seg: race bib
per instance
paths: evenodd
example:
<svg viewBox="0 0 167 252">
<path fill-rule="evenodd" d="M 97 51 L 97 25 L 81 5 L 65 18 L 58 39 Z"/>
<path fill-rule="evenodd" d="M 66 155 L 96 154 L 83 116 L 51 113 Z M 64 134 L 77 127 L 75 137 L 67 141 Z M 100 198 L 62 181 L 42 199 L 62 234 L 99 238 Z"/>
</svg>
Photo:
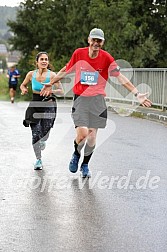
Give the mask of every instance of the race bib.
<svg viewBox="0 0 167 252">
<path fill-rule="evenodd" d="M 97 85 L 98 80 L 98 76 L 99 74 L 96 70 L 95 72 L 81 71 L 81 75 L 80 80 L 81 84 L 88 85 Z"/>
<path fill-rule="evenodd" d="M 12 82 L 15 82 L 16 79 L 12 76 L 11 79 Z"/>
</svg>

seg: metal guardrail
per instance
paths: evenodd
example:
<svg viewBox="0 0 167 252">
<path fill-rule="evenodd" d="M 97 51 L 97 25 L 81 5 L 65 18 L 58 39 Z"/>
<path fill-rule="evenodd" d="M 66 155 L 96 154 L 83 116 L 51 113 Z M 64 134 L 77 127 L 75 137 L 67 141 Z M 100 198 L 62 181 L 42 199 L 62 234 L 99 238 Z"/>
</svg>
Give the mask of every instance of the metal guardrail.
<svg viewBox="0 0 167 252">
<path fill-rule="evenodd" d="M 167 108 L 167 68 L 134 68 L 132 69 L 122 69 L 121 71 L 139 90 L 141 93 L 149 92 L 149 99 L 152 101 L 153 105 L 161 107 L 162 109 Z M 135 102 L 135 98 L 133 94 L 130 93 L 124 88 L 122 86 L 117 80 L 117 79 L 113 77 L 109 77 L 106 87 L 106 98 L 112 101 L 128 102 L 133 103 Z M 72 98 L 73 96 L 72 89 L 74 81 L 75 75 L 76 74 L 70 74 L 62 80 L 62 83 L 64 88 L 65 94 L 65 98 Z"/>
</svg>

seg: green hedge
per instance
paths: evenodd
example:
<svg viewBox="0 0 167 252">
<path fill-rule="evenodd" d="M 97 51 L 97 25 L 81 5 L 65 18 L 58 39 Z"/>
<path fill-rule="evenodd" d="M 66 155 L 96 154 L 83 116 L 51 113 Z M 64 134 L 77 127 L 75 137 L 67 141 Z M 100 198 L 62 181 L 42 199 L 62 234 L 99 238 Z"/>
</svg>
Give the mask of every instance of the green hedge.
<svg viewBox="0 0 167 252">
<path fill-rule="evenodd" d="M 0 74 L 0 100 L 7 100 L 9 99 L 9 95 L 8 82 L 8 77 L 7 79 L 6 74 Z"/>
<path fill-rule="evenodd" d="M 0 74 L 0 100 L 8 101 L 10 99 L 9 94 L 8 81 L 8 77 L 7 79 L 6 74 Z M 27 95 L 23 96 L 21 95 L 21 91 L 19 87 L 21 83 L 21 80 L 19 80 L 19 81 L 16 92 L 16 98 L 15 96 L 16 101 L 27 101 L 31 100 L 32 92 L 30 86 L 29 87 L 29 93 Z"/>
</svg>

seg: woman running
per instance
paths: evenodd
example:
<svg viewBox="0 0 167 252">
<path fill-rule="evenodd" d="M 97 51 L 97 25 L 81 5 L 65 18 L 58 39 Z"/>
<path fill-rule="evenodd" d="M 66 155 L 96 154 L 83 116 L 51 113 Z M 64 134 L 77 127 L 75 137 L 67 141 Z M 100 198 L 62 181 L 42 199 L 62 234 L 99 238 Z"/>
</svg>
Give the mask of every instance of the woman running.
<svg viewBox="0 0 167 252">
<path fill-rule="evenodd" d="M 40 92 L 44 85 L 50 82 L 56 75 L 53 71 L 49 70 L 50 68 L 48 54 L 45 52 L 39 52 L 36 57 L 36 63 L 37 69 L 28 72 L 24 80 L 20 86 L 21 94 L 24 95 L 28 93 L 28 88 L 27 86 L 31 81 L 32 85 L 32 89 L 33 95 L 32 100 L 29 105 L 26 111 L 25 115 L 25 119 L 22 124 L 26 127 L 31 127 L 32 135 L 32 143 L 34 151 L 36 157 L 36 161 L 34 165 L 35 170 L 42 170 L 41 150 L 45 150 L 45 141 L 49 138 L 50 129 L 53 127 L 56 116 L 57 108 L 56 99 L 56 95 L 63 95 L 63 91 L 62 86 L 60 82 L 55 83 L 54 87 L 51 91 L 49 96 L 40 96 Z"/>
</svg>

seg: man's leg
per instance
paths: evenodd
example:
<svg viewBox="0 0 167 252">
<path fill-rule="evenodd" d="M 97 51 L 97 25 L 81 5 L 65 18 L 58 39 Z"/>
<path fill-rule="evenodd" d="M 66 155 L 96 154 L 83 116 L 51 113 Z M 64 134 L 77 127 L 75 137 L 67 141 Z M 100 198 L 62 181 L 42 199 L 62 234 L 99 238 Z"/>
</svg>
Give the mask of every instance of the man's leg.
<svg viewBox="0 0 167 252">
<path fill-rule="evenodd" d="M 11 103 L 14 103 L 14 99 L 16 91 L 12 88 L 11 89 L 10 87 L 9 92 Z"/>
<path fill-rule="evenodd" d="M 69 170 L 74 173 L 78 170 L 78 164 L 81 154 L 81 150 L 85 144 L 86 139 L 89 133 L 89 129 L 86 127 L 77 127 L 76 130 L 76 139 L 74 141 L 74 152 L 72 156 L 72 158 L 69 165 Z"/>
<path fill-rule="evenodd" d="M 87 137 L 87 141 L 84 149 L 84 156 L 83 163 L 89 164 L 88 163 L 93 153 L 94 147 L 95 149 L 96 139 L 97 133 L 97 129 L 92 129 L 94 128 L 90 129 L 89 128 L 89 133 Z"/>
<path fill-rule="evenodd" d="M 86 141 L 87 137 L 89 133 L 89 129 L 86 127 L 77 127 L 76 130 L 76 138 L 74 142 L 75 142 L 75 146 L 76 154 L 80 155 L 81 150 L 83 147 Z"/>
<path fill-rule="evenodd" d="M 87 137 L 87 142 L 84 149 L 84 157 L 83 161 L 81 165 L 81 169 L 82 177 L 90 177 L 91 175 L 89 171 L 88 164 L 90 160 L 94 150 L 96 142 L 97 130 L 99 128 L 105 128 L 106 124 L 107 116 L 107 109 L 104 98 L 102 95 L 97 95 L 99 96 L 91 97 L 91 102 L 89 105 L 89 133 Z"/>
<path fill-rule="evenodd" d="M 83 178 L 88 177 L 92 176 L 91 175 L 88 167 L 88 164 L 90 160 L 94 150 L 96 142 L 97 130 L 98 129 L 92 128 L 88 131 L 89 133 L 87 137 L 87 141 L 84 149 L 84 157 L 83 161 L 81 165 L 81 170 L 82 176 Z"/>
<path fill-rule="evenodd" d="M 76 130 L 76 138 L 74 142 L 74 148 L 75 150 L 72 156 L 72 158 L 69 165 L 69 170 L 74 173 L 78 170 L 78 164 L 81 153 L 81 150 L 85 144 L 85 142 L 89 133 L 88 124 L 89 126 L 89 99 L 85 97 L 75 95 L 74 98 L 74 103 L 72 109 L 72 116 Z"/>
</svg>

